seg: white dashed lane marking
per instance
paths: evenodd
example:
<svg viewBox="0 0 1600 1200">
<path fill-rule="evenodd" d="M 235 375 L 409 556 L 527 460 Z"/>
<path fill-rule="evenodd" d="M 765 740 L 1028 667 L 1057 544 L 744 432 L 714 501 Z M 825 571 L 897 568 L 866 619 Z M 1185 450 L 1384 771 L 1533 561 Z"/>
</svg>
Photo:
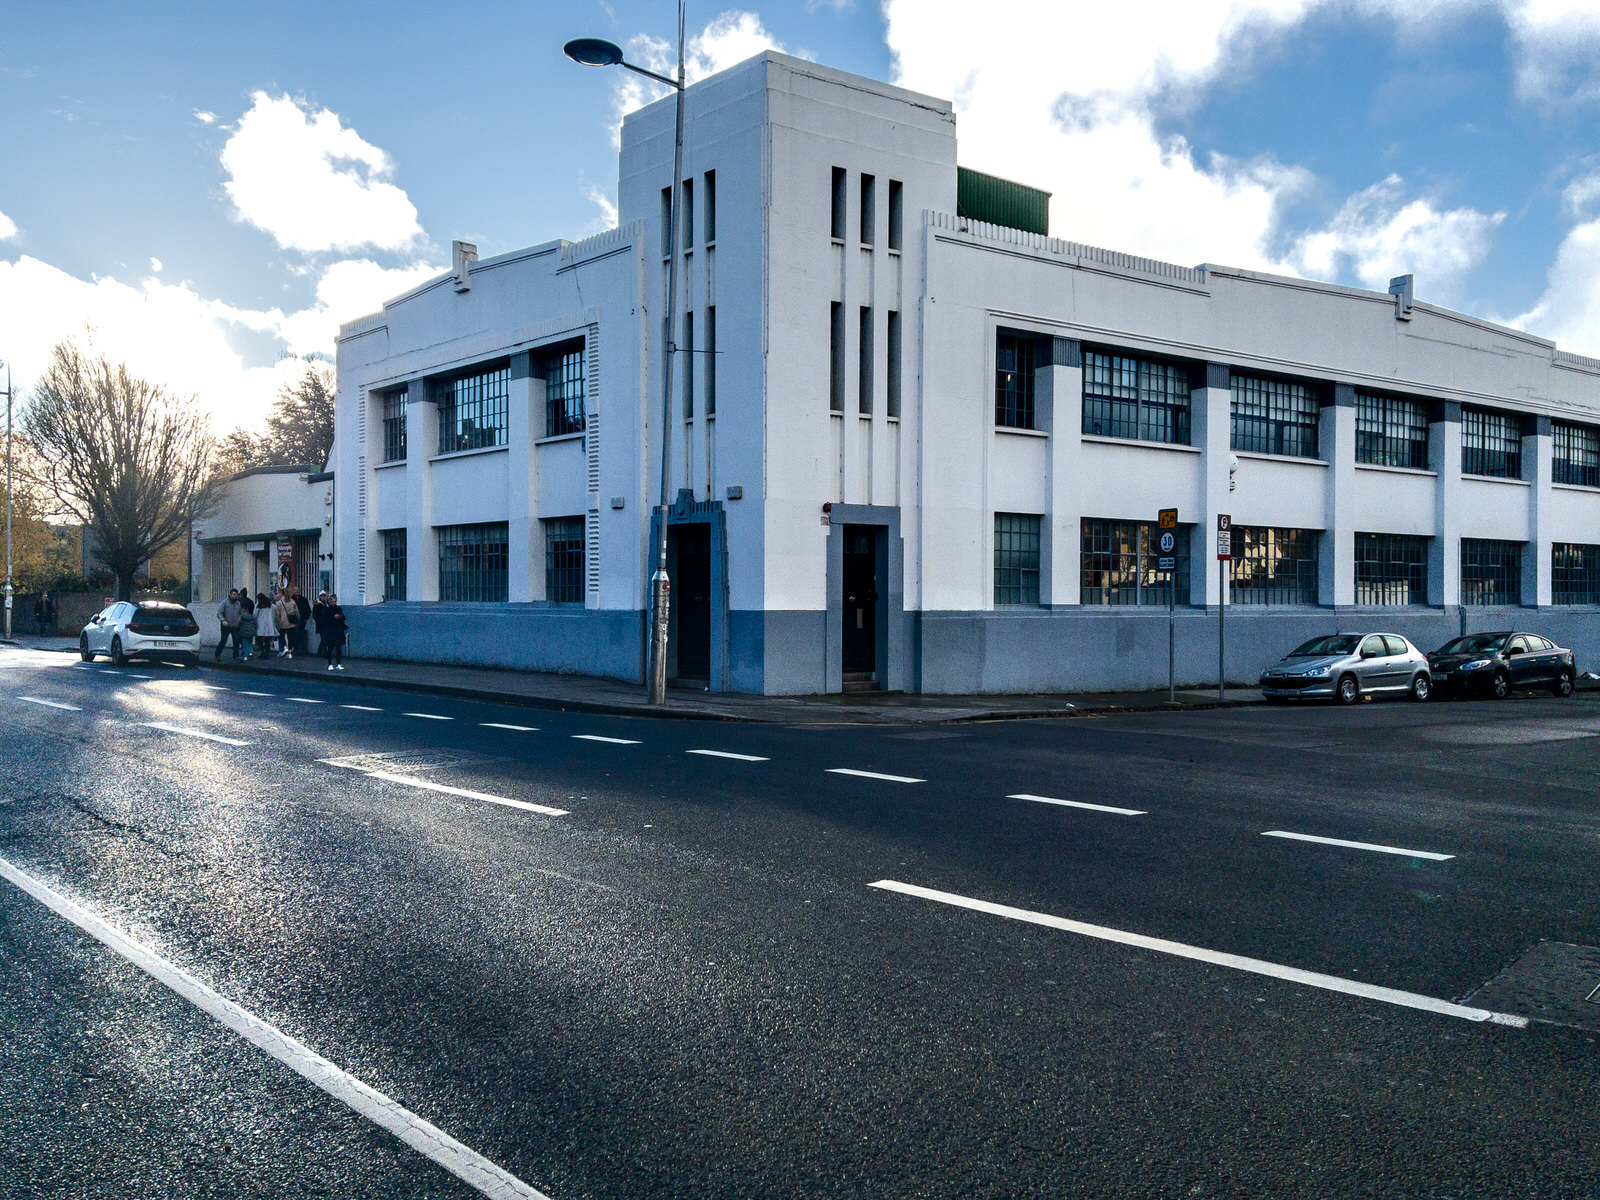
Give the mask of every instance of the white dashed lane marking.
<svg viewBox="0 0 1600 1200">
<path fill-rule="evenodd" d="M 290 702 L 310 704 L 322 704 L 324 701 L 317 699 L 298 697 L 284 697 Z"/>
<path fill-rule="evenodd" d="M 568 815 L 568 811 L 518 800 L 432 782 L 414 777 L 381 771 L 368 773 L 369 777 L 376 779 L 440 793 L 552 816 Z"/>
<path fill-rule="evenodd" d="M 747 762 L 766 762 L 771 760 L 766 757 L 706 749 L 693 749 L 685 753 Z"/>
<path fill-rule="evenodd" d="M 80 706 L 28 696 L 19 696 L 18 700 L 45 707 L 69 711 L 82 711 Z"/>
<path fill-rule="evenodd" d="M 249 746 L 251 742 L 209 733 L 199 730 L 163 722 L 147 722 L 142 724 L 146 727 L 238 747 Z"/>
<path fill-rule="evenodd" d="M 352 704 L 344 704 L 339 707 L 351 710 L 369 712 L 380 712 L 384 710 L 376 707 Z"/>
<path fill-rule="evenodd" d="M 1007 798 L 1022 800 L 1051 805 L 1082 809 L 1127 816 L 1146 815 L 1145 810 L 1135 810 L 1124 808 L 1029 794 L 1012 794 Z"/>
<path fill-rule="evenodd" d="M 238 694 L 249 696 L 271 698 L 277 694 L 255 691 L 242 691 Z"/>
<path fill-rule="evenodd" d="M 861 778 L 906 784 L 923 783 L 924 779 L 845 768 L 829 768 L 827 773 L 832 773 Z"/>
<path fill-rule="evenodd" d="M 1310 835 L 1278 830 L 1263 831 L 1262 836 L 1286 839 L 1345 848 L 1362 850 L 1435 861 L 1445 861 L 1453 859 L 1454 855 Z"/>
<path fill-rule="evenodd" d="M 416 718 L 441 721 L 446 721 L 453 720 L 453 717 L 435 714 L 418 712 L 404 712 L 402 715 Z"/>
<path fill-rule="evenodd" d="M 638 740 L 618 738 L 598 735 L 581 734 L 583 735 L 571 735 L 575 740 L 584 740 L 602 743 L 624 745 L 636 745 L 641 744 Z"/>
<path fill-rule="evenodd" d="M 1524 1028 L 1530 1023 L 1525 1017 L 1470 1007 L 1406 991 L 1397 990 L 1172 941 L 1128 932 L 886 879 L 867 886 L 1107 941 L 1399 1006 L 1475 1021 Z"/>
<path fill-rule="evenodd" d="M 538 731 L 538 727 L 531 727 L 519 725 L 493 722 L 480 723 L 480 727 L 500 729 L 504 730 L 525 732 L 530 731 Z"/>
</svg>

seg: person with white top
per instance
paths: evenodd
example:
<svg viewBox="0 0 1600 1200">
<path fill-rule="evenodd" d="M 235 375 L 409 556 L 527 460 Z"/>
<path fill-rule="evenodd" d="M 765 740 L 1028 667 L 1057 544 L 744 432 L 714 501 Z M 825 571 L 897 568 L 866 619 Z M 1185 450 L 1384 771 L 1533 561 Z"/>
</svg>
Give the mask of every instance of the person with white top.
<svg viewBox="0 0 1600 1200">
<path fill-rule="evenodd" d="M 256 602 L 257 629 L 256 644 L 257 656 L 264 660 L 270 656 L 277 634 L 273 605 L 269 597 L 264 593 L 259 593 Z"/>
</svg>

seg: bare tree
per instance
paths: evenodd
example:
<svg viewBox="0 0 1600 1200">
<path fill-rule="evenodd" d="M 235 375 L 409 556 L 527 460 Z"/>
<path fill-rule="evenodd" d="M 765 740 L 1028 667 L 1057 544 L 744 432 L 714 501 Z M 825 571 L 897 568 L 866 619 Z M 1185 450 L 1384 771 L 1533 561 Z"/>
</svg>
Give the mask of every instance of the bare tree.
<svg viewBox="0 0 1600 1200">
<path fill-rule="evenodd" d="M 192 398 L 174 395 L 68 340 L 58 344 L 21 417 L 22 430 L 38 449 L 37 482 L 60 516 L 71 517 L 91 529 L 99 555 L 115 573 L 118 599 L 129 599 L 138 568 L 162 549 L 185 537 L 189 522 L 213 504 L 216 485 L 210 462 L 214 445 L 207 418 Z"/>
</svg>

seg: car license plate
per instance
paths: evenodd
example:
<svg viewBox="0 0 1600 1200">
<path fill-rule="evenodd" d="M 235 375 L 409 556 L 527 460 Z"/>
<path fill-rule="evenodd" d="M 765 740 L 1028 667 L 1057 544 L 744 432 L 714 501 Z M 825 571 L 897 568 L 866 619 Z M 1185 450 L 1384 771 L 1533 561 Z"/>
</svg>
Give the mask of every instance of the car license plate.
<svg viewBox="0 0 1600 1200">
<path fill-rule="evenodd" d="M 164 640 L 157 640 L 156 645 L 160 648 L 178 648 L 184 644 L 178 641 Z"/>
</svg>

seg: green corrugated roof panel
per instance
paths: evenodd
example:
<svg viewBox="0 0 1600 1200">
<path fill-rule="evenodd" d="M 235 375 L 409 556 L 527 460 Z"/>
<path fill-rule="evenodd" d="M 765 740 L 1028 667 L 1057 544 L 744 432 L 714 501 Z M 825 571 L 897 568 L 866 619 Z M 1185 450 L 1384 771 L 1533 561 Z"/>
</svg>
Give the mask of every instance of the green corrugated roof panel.
<svg viewBox="0 0 1600 1200">
<path fill-rule="evenodd" d="M 1051 193 L 963 167 L 958 167 L 957 215 L 975 220 L 1048 236 L 1049 202 Z"/>
</svg>

